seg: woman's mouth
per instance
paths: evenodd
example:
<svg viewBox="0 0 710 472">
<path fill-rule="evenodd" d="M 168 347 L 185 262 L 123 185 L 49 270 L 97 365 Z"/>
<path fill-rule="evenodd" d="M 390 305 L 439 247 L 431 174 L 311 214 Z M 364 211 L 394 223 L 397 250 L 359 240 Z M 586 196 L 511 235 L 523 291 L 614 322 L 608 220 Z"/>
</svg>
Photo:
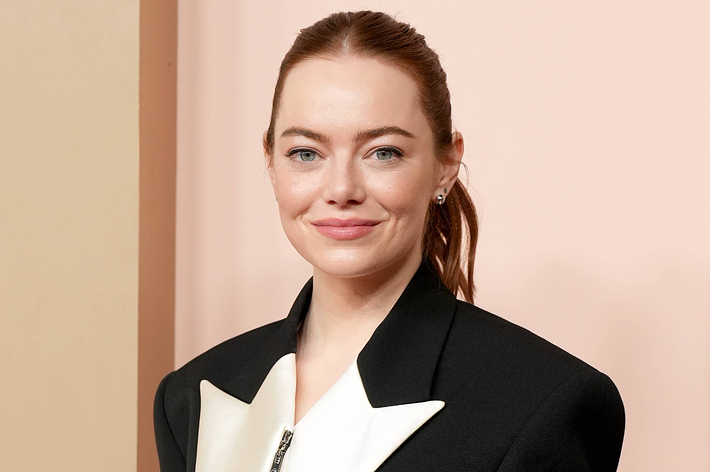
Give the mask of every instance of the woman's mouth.
<svg viewBox="0 0 710 472">
<path fill-rule="evenodd" d="M 343 240 L 352 240 L 363 236 L 371 232 L 381 222 L 374 220 L 370 220 L 357 218 L 345 219 L 330 218 L 313 221 L 313 224 L 318 232 L 323 235 L 334 239 Z"/>
</svg>

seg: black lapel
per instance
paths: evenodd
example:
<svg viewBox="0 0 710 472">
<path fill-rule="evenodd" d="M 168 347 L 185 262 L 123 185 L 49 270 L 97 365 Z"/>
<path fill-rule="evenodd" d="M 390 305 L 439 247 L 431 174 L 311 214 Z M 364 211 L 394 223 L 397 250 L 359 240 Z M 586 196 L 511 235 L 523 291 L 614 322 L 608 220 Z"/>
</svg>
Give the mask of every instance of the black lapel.
<svg viewBox="0 0 710 472">
<path fill-rule="evenodd" d="M 369 400 L 373 408 L 429 400 L 432 383 L 441 350 L 453 319 L 456 306 L 456 297 L 439 278 L 428 259 L 424 258 L 418 269 L 398 300 L 361 351 L 357 359 L 358 368 Z M 227 392 L 247 403 L 251 403 L 271 368 L 285 354 L 296 352 L 297 327 L 307 314 L 313 290 L 312 276 L 304 285 L 293 304 L 287 317 L 275 323 L 269 336 L 254 350 L 247 365 L 242 367 L 226 388 Z"/>
<path fill-rule="evenodd" d="M 378 327 L 359 355 L 357 363 L 368 398 L 374 408 L 429 400 L 433 379 L 440 354 L 453 319 L 456 307 L 456 298 L 439 277 L 426 257 L 404 291 L 387 316 Z"/>
</svg>

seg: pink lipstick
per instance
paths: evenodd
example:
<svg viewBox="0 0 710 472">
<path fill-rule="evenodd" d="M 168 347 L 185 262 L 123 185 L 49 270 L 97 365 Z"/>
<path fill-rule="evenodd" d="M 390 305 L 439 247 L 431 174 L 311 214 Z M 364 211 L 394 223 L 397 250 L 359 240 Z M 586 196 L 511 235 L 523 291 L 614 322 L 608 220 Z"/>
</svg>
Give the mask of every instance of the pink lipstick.
<svg viewBox="0 0 710 472">
<path fill-rule="evenodd" d="M 343 240 L 352 240 L 363 236 L 371 232 L 380 221 L 355 218 L 347 219 L 329 218 L 314 221 L 313 224 L 318 232 L 323 235 L 334 239 Z"/>
</svg>

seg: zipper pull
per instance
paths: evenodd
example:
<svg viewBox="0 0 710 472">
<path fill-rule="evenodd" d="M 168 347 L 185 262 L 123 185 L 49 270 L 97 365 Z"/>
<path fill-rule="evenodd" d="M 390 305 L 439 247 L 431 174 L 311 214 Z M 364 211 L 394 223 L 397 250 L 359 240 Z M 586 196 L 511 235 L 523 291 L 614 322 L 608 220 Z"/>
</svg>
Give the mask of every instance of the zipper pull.
<svg viewBox="0 0 710 472">
<path fill-rule="evenodd" d="M 279 447 L 276 452 L 274 458 L 270 471 L 271 472 L 279 472 L 281 468 L 282 464 L 283 458 L 290 445 L 293 435 L 292 431 L 285 430 L 279 445 Z"/>
</svg>

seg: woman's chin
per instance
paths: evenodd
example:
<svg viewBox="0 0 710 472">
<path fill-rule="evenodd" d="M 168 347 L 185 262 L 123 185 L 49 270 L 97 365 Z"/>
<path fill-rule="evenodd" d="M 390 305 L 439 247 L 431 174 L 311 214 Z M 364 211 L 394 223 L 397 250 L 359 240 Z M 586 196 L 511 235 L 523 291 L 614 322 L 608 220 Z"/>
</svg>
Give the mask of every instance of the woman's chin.
<svg viewBox="0 0 710 472">
<path fill-rule="evenodd" d="M 313 252 L 304 258 L 313 265 L 315 270 L 329 276 L 345 278 L 354 278 L 372 275 L 383 270 L 392 270 L 396 267 L 402 266 L 408 258 L 407 254 L 367 250 L 362 248 L 345 250 L 344 248 L 339 250 Z"/>
<path fill-rule="evenodd" d="M 377 267 L 375 267 L 362 261 L 352 261 L 337 263 L 328 261 L 326 262 L 314 264 L 314 268 L 325 275 L 342 278 L 355 278 L 368 275 L 377 270 Z"/>
<path fill-rule="evenodd" d="M 311 258 L 307 258 L 314 268 L 319 271 L 330 276 L 346 278 L 354 278 L 369 275 L 373 273 L 387 265 L 385 259 L 375 254 L 358 251 L 345 252 L 341 251 L 334 254 L 320 254 Z"/>
</svg>

